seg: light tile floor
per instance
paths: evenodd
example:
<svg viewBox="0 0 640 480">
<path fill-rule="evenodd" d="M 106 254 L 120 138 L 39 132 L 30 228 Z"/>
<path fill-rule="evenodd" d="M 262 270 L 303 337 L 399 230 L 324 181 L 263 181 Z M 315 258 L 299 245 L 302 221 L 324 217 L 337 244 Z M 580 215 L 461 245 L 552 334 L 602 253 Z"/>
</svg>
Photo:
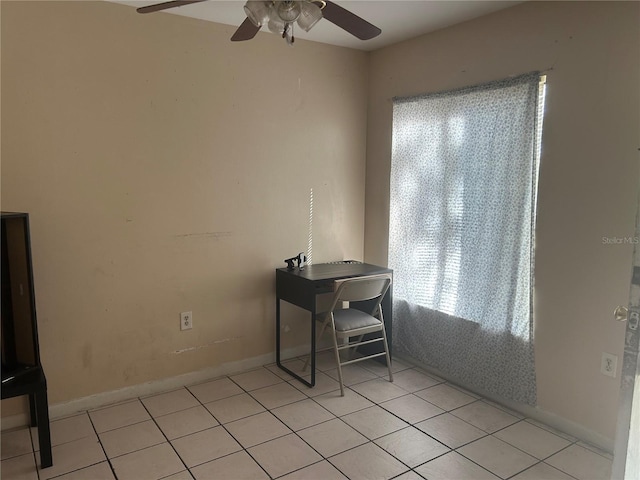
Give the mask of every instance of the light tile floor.
<svg viewBox="0 0 640 480">
<path fill-rule="evenodd" d="M 316 388 L 309 389 L 273 365 L 168 392 L 137 399 L 51 421 L 54 467 L 40 470 L 36 429 L 23 428 L 2 433 L 2 480 L 97 480 L 320 479 L 476 480 L 487 479 L 539 480 L 608 480 L 611 467 L 611 456 L 568 436 L 397 360 L 393 362 L 394 384 L 387 382 L 386 369 L 376 362 L 364 362 L 346 367 L 346 396 L 340 398 L 336 372 L 329 354 L 320 354 Z M 299 372 L 304 362 L 295 358 L 287 366 Z"/>
</svg>

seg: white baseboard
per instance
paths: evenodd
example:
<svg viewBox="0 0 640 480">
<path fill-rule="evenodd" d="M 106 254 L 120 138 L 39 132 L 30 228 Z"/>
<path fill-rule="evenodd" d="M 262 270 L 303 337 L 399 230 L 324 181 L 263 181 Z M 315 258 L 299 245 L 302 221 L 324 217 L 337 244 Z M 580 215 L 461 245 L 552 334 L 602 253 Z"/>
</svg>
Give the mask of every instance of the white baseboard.
<svg viewBox="0 0 640 480">
<path fill-rule="evenodd" d="M 259 356 L 228 363 L 173 377 L 152 381 L 115 390 L 92 395 L 49 406 L 50 420 L 70 416 L 87 410 L 91 410 L 133 399 L 173 390 L 203 382 L 226 375 L 231 375 L 275 363 L 275 351 Z M 26 412 L 2 418 L 0 427 L 2 431 L 25 426 L 29 424 L 29 414 Z M 283 350 L 281 354 L 284 360 L 309 353 L 310 345 L 303 345 L 294 348 Z"/>
<path fill-rule="evenodd" d="M 537 406 L 531 406 L 514 402 L 463 384 L 437 370 L 414 359 L 400 355 L 395 356 L 406 363 L 411 364 L 442 378 L 448 381 L 485 398 L 493 402 L 523 415 L 528 418 L 535 420 L 602 450 L 606 453 L 612 454 L 614 447 L 614 440 L 607 437 L 565 418 L 551 412 L 546 411 Z"/>
</svg>

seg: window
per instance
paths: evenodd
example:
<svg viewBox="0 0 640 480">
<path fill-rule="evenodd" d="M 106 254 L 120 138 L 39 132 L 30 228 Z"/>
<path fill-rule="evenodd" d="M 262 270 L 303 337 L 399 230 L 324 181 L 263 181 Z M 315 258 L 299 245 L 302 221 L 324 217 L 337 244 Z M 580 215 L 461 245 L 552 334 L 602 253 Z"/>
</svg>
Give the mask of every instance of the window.
<svg viewBox="0 0 640 480">
<path fill-rule="evenodd" d="M 532 290 L 533 238 L 545 79 L 536 73 L 455 91 L 394 100 L 390 211 L 389 266 L 394 269 L 394 296 L 404 314 L 396 323 L 401 330 L 395 339 L 415 336 L 407 344 L 416 343 L 415 332 L 429 324 L 427 335 L 442 335 L 439 344 L 442 356 L 451 356 L 450 325 L 438 325 L 443 322 L 456 324 L 471 335 L 474 344 L 481 348 L 502 348 L 531 365 L 523 367 L 533 375 L 531 296 Z M 469 355 L 469 337 L 457 347 L 467 363 L 474 358 L 469 368 L 477 370 L 482 355 Z M 448 363 L 429 352 L 423 360 L 440 368 Z M 407 353 L 420 358 L 424 346 L 415 344 Z M 524 394 L 530 404 L 535 397 L 535 380 L 532 393 Z M 516 344 L 524 345 L 521 353 L 514 349 Z M 490 370 L 490 375 L 503 374 Z"/>
</svg>

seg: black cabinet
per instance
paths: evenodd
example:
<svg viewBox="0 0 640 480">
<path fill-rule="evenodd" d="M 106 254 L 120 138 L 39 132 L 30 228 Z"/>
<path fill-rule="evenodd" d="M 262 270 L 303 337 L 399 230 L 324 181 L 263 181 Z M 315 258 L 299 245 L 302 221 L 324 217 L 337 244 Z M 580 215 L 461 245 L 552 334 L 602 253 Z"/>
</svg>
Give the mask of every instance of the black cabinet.
<svg viewBox="0 0 640 480">
<path fill-rule="evenodd" d="M 28 214 L 2 212 L 1 217 L 1 358 L 1 399 L 25 395 L 29 395 L 31 426 L 38 426 L 41 468 L 52 466 L 46 378 L 40 361 L 30 244 L 29 221 Z"/>
</svg>

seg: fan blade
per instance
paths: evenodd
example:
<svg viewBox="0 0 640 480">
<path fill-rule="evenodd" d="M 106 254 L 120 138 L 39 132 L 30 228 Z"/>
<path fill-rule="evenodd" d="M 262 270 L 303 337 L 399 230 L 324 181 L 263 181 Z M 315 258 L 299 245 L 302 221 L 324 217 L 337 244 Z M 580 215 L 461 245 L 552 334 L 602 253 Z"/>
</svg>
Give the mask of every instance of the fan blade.
<svg viewBox="0 0 640 480">
<path fill-rule="evenodd" d="M 137 12 L 143 14 L 150 13 L 163 10 L 199 2 L 205 1 L 207 0 L 173 0 L 166 2 L 137 8 Z"/>
<path fill-rule="evenodd" d="M 381 33 L 381 29 L 373 25 L 355 14 L 332 2 L 327 0 L 325 6 L 322 10 L 323 17 L 336 25 L 362 40 L 367 40 L 375 37 Z"/>
<path fill-rule="evenodd" d="M 241 24 L 231 38 L 231 41 L 243 41 L 252 39 L 257 34 L 261 27 L 255 25 L 251 22 L 249 18 L 245 18 L 244 22 Z"/>
</svg>

